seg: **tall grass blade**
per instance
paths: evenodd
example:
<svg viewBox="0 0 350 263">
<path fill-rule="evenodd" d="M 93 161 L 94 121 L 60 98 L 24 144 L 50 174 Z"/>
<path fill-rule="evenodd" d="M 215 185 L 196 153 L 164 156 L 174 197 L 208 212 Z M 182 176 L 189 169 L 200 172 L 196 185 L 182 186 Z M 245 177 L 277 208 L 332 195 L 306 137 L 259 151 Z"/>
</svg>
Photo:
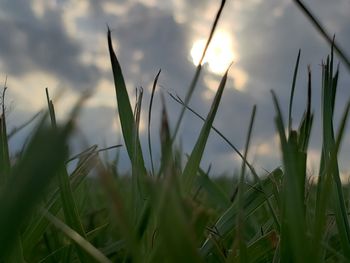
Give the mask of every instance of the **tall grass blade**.
<svg viewBox="0 0 350 263">
<path fill-rule="evenodd" d="M 173 156 L 172 148 L 170 131 L 169 122 L 166 106 L 165 99 L 163 93 L 161 93 L 162 110 L 161 119 L 160 132 L 161 154 L 161 164 L 158 177 L 162 174 L 164 178 L 165 177 L 173 175 L 173 174 L 175 167 Z"/>
<path fill-rule="evenodd" d="M 221 15 L 226 2 L 226 0 L 221 0 L 221 4 L 217 13 L 213 24 L 207 41 L 201 57 L 198 64 L 194 77 L 191 83 L 185 98 L 184 105 L 181 110 L 180 115 L 175 126 L 174 135 L 173 133 L 172 141 L 176 140 L 175 139 L 181 124 L 186 108 L 190 101 L 199 78 L 202 67 L 202 64 L 206 54 L 208 48 L 213 36 Z"/>
<path fill-rule="evenodd" d="M 59 168 L 64 162 L 67 156 L 67 140 L 71 130 L 70 125 L 63 128 L 59 128 L 54 130 L 40 127 L 34 135 L 20 160 L 13 170 L 5 187 L 0 196 L 0 205 L 1 211 L 6 211 L 6 213 L 1 213 L 0 218 L 0 255 L 5 255 L 12 247 L 15 235 L 13 235 L 19 228 L 31 212 L 35 205 L 42 199 L 46 189 Z"/>
<path fill-rule="evenodd" d="M 153 102 L 155 91 L 160 73 L 161 73 L 161 70 L 159 70 L 154 80 L 152 89 L 150 101 L 149 105 L 148 116 L 148 146 L 150 158 L 152 175 L 154 176 L 155 174 L 155 170 L 154 166 L 152 150 L 151 141 L 151 122 L 152 110 Z"/>
<path fill-rule="evenodd" d="M 333 125 L 333 119 L 335 102 L 335 98 L 337 86 L 338 69 L 333 77 L 333 49 L 330 57 L 327 58 L 325 65 L 323 65 L 322 102 L 323 124 L 323 143 L 321 163 L 321 169 L 325 169 L 325 164 L 328 162 L 335 144 L 334 130 Z M 334 167 L 331 173 L 334 182 L 332 196 L 335 212 L 335 216 L 342 248 L 346 257 L 350 259 L 350 231 L 349 222 L 347 216 L 347 212 L 338 165 L 337 157 L 335 155 L 336 160 L 335 161 Z M 322 194 L 319 188 L 318 197 Z M 322 174 L 320 174 L 320 179 L 323 180 Z"/>
<path fill-rule="evenodd" d="M 339 47 L 339 46 L 326 31 L 321 23 L 312 13 L 306 6 L 303 2 L 303 1 L 298 0 L 294 0 L 294 1 L 301 10 L 321 34 L 326 40 L 330 46 L 334 47 L 335 50 L 349 71 L 350 71 L 350 57 L 345 54 L 344 50 Z"/>
<path fill-rule="evenodd" d="M 294 95 L 298 70 L 299 65 L 300 57 L 301 50 L 299 49 L 295 66 L 294 71 L 292 85 L 290 97 L 289 107 L 288 122 L 288 127 L 289 133 L 292 129 L 292 111 Z"/>
<path fill-rule="evenodd" d="M 7 130 L 6 126 L 5 105 L 5 96 L 7 88 L 5 83 L 5 86 L 2 93 L 2 111 L 0 117 L 0 187 L 4 185 L 9 175 L 11 167 L 10 166 L 10 158 L 8 144 Z"/>
<path fill-rule="evenodd" d="M 26 229 L 23 235 L 23 246 L 24 254 L 26 255 L 30 254 L 33 249 L 38 243 L 40 239 L 41 239 L 50 223 L 42 214 L 43 213 L 38 213 L 33 219 Z M 83 181 L 95 164 L 96 154 L 95 150 L 97 146 L 92 148 L 83 156 L 82 156 L 77 166 L 74 170 L 70 175 L 69 178 L 72 190 L 74 191 Z M 52 195 L 49 199 L 44 206 L 47 211 L 54 215 L 58 214 L 62 207 L 62 202 L 60 196 L 60 191 L 59 186 L 53 191 Z"/>
<path fill-rule="evenodd" d="M 245 190 L 245 181 L 246 165 L 244 161 L 242 163 L 241 172 L 239 180 L 237 199 L 238 199 L 238 211 L 237 224 L 238 226 L 236 230 L 236 240 L 238 240 L 239 253 L 238 260 L 240 262 L 248 262 L 247 245 L 245 241 L 245 234 L 244 215 L 245 211 L 244 210 L 244 202 L 243 197 Z M 248 152 L 250 144 L 252 131 L 255 118 L 256 110 L 256 105 L 254 105 L 252 112 L 245 146 L 244 159 L 247 159 Z"/>
<path fill-rule="evenodd" d="M 69 180 L 68 173 L 64 164 L 58 169 L 58 178 L 63 211 L 64 211 L 64 215 L 68 225 L 86 239 L 85 231 L 83 227 L 73 194 Z M 49 96 L 48 89 L 46 89 L 47 100 L 52 126 L 54 130 L 57 126 L 54 105 L 52 101 Z M 81 261 L 89 261 L 89 258 L 86 257 L 84 251 L 81 251 L 78 247 L 77 253 Z"/>
<path fill-rule="evenodd" d="M 133 137 L 133 133 L 135 130 L 135 122 L 130 102 L 121 68 L 113 49 L 110 29 L 108 27 L 107 39 L 108 37 L 108 45 L 111 62 L 113 73 L 116 94 L 118 107 L 119 117 L 122 129 L 123 136 L 129 157 L 134 166 L 136 164 L 140 167 L 140 171 L 143 175 L 147 175 L 142 154 L 141 145 L 138 139 L 136 143 L 137 151 L 136 160 L 134 159 L 135 153 Z"/>
<path fill-rule="evenodd" d="M 250 170 L 256 182 L 258 182 L 266 198 L 267 203 L 270 211 L 275 223 L 276 227 L 279 232 L 280 226 L 280 224 L 276 213 L 269 199 L 268 198 L 266 189 L 264 189 L 264 186 L 260 178 L 256 172 L 254 167 L 245 159 L 243 155 L 233 143 L 228 140 L 227 137 L 214 126 L 212 125 L 211 127 L 215 133 L 225 141 L 233 151 L 237 153 L 242 160 L 247 166 Z M 204 122 L 205 122 L 205 118 L 198 113 L 190 107 L 186 106 L 187 109 Z M 180 104 L 184 105 L 183 101 L 180 97 L 169 94 L 171 97 L 173 99 Z"/>
<path fill-rule="evenodd" d="M 325 227 L 327 216 L 326 210 L 329 203 L 329 198 L 332 194 L 332 174 L 336 167 L 337 163 L 337 157 L 341 144 L 343 138 L 346 125 L 350 109 L 350 102 L 348 102 L 346 106 L 342 117 L 340 123 L 340 128 L 339 128 L 334 147 L 327 162 L 323 171 L 322 172 L 322 176 L 324 179 L 321 184 L 318 185 L 320 195 L 316 201 L 316 207 L 314 223 L 313 242 L 313 246 L 314 258 L 320 262 L 322 261 L 321 246 L 320 242 L 322 242 L 324 236 L 325 231 Z"/>
<path fill-rule="evenodd" d="M 133 149 L 134 147 L 133 154 L 134 154 L 132 164 L 132 197 L 133 201 L 134 217 L 133 219 L 135 223 L 139 215 L 139 212 L 143 209 L 144 201 L 146 193 L 143 182 L 144 177 L 139 175 L 143 174 L 142 173 L 142 169 L 144 169 L 144 166 L 140 166 L 138 162 L 139 161 L 138 157 L 139 153 L 138 150 L 139 150 L 138 146 L 139 138 L 139 128 L 141 116 L 141 110 L 143 95 L 143 90 L 141 87 L 138 92 L 136 89 L 136 101 L 134 115 L 135 123 L 133 133 Z"/>
<path fill-rule="evenodd" d="M 306 154 L 299 151 L 297 144 L 297 133 L 293 130 L 287 141 L 281 111 L 275 94 L 272 90 L 272 95 L 277 114 L 275 121 L 280 140 L 284 167 L 284 173 L 282 193 L 282 208 L 281 243 L 281 261 L 286 262 L 300 262 L 310 260 L 310 243 L 306 235 L 306 227 L 304 201 L 305 180 L 306 172 Z"/>
<path fill-rule="evenodd" d="M 205 122 L 201 130 L 200 134 L 194 147 L 187 163 L 184 169 L 182 176 L 183 182 L 183 186 L 186 193 L 190 192 L 191 188 L 192 188 L 193 182 L 197 174 L 202 157 L 210 131 L 216 114 L 227 79 L 228 71 L 224 75 L 219 86 L 213 102 L 209 113 Z"/>
<path fill-rule="evenodd" d="M 104 263 L 111 263 L 111 261 L 89 242 L 83 237 L 78 233 L 56 217 L 48 212 L 49 211 L 43 211 L 44 214 L 47 219 L 57 228 L 69 238 L 77 245 L 83 250 L 97 262 Z"/>
<path fill-rule="evenodd" d="M 298 141 L 298 149 L 302 152 L 306 153 L 307 151 L 308 146 L 310 138 L 312 125 L 313 121 L 313 115 L 311 111 L 311 100 L 312 96 L 311 79 L 311 70 L 309 66 L 308 71 L 308 85 L 307 100 L 307 104 L 306 111 L 305 111 L 301 122 L 299 126 L 298 135 L 299 136 Z"/>
</svg>

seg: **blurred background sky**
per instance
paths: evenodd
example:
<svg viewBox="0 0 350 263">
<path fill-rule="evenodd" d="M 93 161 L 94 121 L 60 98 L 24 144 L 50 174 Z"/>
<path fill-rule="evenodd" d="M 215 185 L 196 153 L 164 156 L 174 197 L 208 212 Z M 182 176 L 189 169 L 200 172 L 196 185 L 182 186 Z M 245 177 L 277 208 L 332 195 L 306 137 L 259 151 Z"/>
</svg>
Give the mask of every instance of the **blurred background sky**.
<svg viewBox="0 0 350 263">
<path fill-rule="evenodd" d="M 111 27 L 115 49 L 123 71 L 130 97 L 134 101 L 136 87 L 143 87 L 145 91 L 141 127 L 141 139 L 146 147 L 147 110 L 152 83 L 157 71 L 161 68 L 158 91 L 155 98 L 152 128 L 152 139 L 154 143 L 154 160 L 160 159 L 159 148 L 160 91 L 176 93 L 183 98 L 194 74 L 203 46 L 220 4 L 218 0 L 7 0 L 1 0 L 0 5 L 0 82 L 3 87 L 6 75 L 8 89 L 6 101 L 9 130 L 21 124 L 46 106 L 45 87 L 49 88 L 52 95 L 64 90 L 63 96 L 56 102 L 56 111 L 60 119 L 64 118 L 84 90 L 94 90 L 93 96 L 87 101 L 79 121 L 79 133 L 73 151 L 77 152 L 88 145 L 98 144 L 102 147 L 122 142 L 120 125 L 117 118 L 115 95 L 106 38 L 106 23 Z M 278 151 L 279 145 L 273 121 L 275 115 L 270 90 L 276 91 L 286 116 L 294 66 L 299 48 L 301 49 L 301 61 L 294 104 L 294 128 L 300 119 L 306 103 L 307 66 L 311 64 L 313 88 L 313 109 L 316 113 L 309 155 L 309 168 L 311 173 L 317 171 L 321 138 L 320 130 L 321 74 L 321 63 L 331 49 L 291 0 L 228 0 L 208 54 L 202 74 L 190 106 L 203 115 L 207 113 L 221 77 L 229 63 L 234 61 L 214 125 L 240 149 L 244 147 L 252 106 L 257 103 L 257 113 L 249 160 L 254 163 L 258 171 L 271 170 L 280 164 Z M 350 0 L 305 0 L 305 3 L 322 22 L 330 34 L 335 34 L 338 42 L 350 55 Z M 202 165 L 205 170 L 211 163 L 213 173 L 230 172 L 239 169 L 241 161 L 220 138 L 212 134 L 207 145 Z M 186 113 L 179 137 L 184 153 L 190 153 L 203 123 L 190 113 Z M 336 115 L 337 120 L 350 96 L 350 73 L 340 62 L 340 76 Z M 350 136 L 346 136 L 342 150 L 340 167 L 343 174 L 349 174 Z M 181 106 L 166 96 L 168 113 L 174 126 Z M 29 128 L 17 134 L 10 142 L 13 153 L 21 148 Z M 124 147 L 121 151 L 122 169 L 128 169 Z M 147 160 L 148 156 L 147 147 L 143 148 Z"/>
</svg>

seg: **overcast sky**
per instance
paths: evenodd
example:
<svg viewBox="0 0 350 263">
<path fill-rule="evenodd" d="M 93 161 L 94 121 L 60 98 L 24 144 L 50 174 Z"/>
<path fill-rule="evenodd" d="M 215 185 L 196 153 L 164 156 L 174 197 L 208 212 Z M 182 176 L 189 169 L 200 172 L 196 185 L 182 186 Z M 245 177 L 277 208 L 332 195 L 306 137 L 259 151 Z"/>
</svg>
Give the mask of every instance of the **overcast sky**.
<svg viewBox="0 0 350 263">
<path fill-rule="evenodd" d="M 146 147 L 146 122 L 149 94 L 153 80 L 158 70 L 162 69 L 153 112 L 152 139 L 155 144 L 155 159 L 159 159 L 159 131 L 160 91 L 176 93 L 183 98 L 194 74 L 203 41 L 207 38 L 220 1 L 206 0 L 93 0 L 80 1 L 72 0 L 1 0 L 0 5 L 0 83 L 4 83 L 6 74 L 8 78 L 7 110 L 10 130 L 22 123 L 45 106 L 45 86 L 53 95 L 65 91 L 56 104 L 56 111 L 60 118 L 64 118 L 76 100 L 84 90 L 94 90 L 93 96 L 85 105 L 79 123 L 80 130 L 91 145 L 109 146 L 121 142 L 120 126 L 116 116 L 117 109 L 106 38 L 106 23 L 111 27 L 115 49 L 123 71 L 130 97 L 134 101 L 136 87 L 143 87 L 145 92 L 143 119 L 141 125 L 142 141 Z M 277 92 L 286 117 L 294 64 L 299 48 L 301 49 L 301 62 L 294 106 L 295 127 L 306 104 L 306 87 L 307 65 L 311 65 L 313 76 L 313 106 L 316 116 L 309 156 L 310 171 L 317 169 L 321 138 L 320 131 L 320 90 L 321 62 L 331 49 L 291 0 L 228 0 L 218 27 L 201 77 L 190 106 L 203 115 L 206 115 L 223 72 L 228 64 L 233 61 L 227 84 L 215 124 L 239 149 L 243 148 L 253 104 L 258 105 L 250 157 L 259 171 L 270 170 L 279 165 L 278 143 L 273 120 L 275 115 L 270 94 L 271 88 Z M 350 0 L 309 0 L 305 2 L 320 19 L 330 33 L 335 34 L 338 42 L 350 55 Z M 214 173 L 239 170 L 240 160 L 222 140 L 212 133 L 208 143 L 202 165 L 205 170 L 212 163 Z M 201 122 L 188 112 L 179 135 L 185 153 L 190 153 L 201 128 Z M 337 111 L 337 117 L 350 97 L 350 74 L 341 63 Z M 350 153 L 350 136 L 347 136 L 342 151 L 342 172 L 346 174 L 350 171 L 346 161 Z M 181 107 L 167 96 L 167 107 L 173 126 Z M 25 131 L 11 139 L 12 153 L 18 150 L 24 139 Z M 81 135 L 77 144 L 84 149 L 84 140 Z M 124 147 L 121 151 L 124 161 L 126 152 Z M 145 158 L 148 159 L 148 150 L 144 147 Z"/>
</svg>

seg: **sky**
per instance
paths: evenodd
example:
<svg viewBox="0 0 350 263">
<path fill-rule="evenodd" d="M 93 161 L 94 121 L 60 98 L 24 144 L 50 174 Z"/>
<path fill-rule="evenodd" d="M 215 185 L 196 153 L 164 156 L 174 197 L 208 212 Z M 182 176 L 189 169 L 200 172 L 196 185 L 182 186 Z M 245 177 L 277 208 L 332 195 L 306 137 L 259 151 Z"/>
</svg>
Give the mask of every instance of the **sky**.
<svg viewBox="0 0 350 263">
<path fill-rule="evenodd" d="M 55 99 L 56 112 L 59 120 L 64 120 L 74 104 L 85 90 L 93 91 L 93 95 L 85 104 L 78 121 L 78 128 L 71 152 L 76 152 L 96 143 L 101 147 L 122 143 L 121 130 L 117 115 L 117 107 L 106 38 L 107 24 L 111 28 L 114 47 L 122 68 L 131 101 L 135 101 L 135 90 L 141 86 L 144 90 L 143 112 L 140 129 L 145 158 L 149 160 L 147 148 L 147 112 L 153 80 L 158 70 L 162 70 L 155 98 L 151 131 L 154 148 L 154 160 L 159 160 L 160 93 L 172 93 L 184 98 L 195 71 L 203 45 L 209 34 L 210 28 L 220 4 L 219 0 L 85 0 L 1 0 L 0 5 L 0 86 L 4 85 L 7 76 L 6 104 L 9 131 L 17 127 L 46 106 L 45 90 L 46 86 Z M 301 60 L 294 104 L 294 129 L 300 119 L 306 103 L 307 69 L 309 64 L 312 70 L 314 123 L 312 139 L 309 150 L 309 174 L 317 173 L 321 136 L 320 110 L 321 94 L 321 64 L 330 51 L 330 47 L 291 0 L 228 0 L 212 42 L 205 64 L 190 106 L 203 116 L 207 114 L 221 78 L 228 65 L 233 61 L 224 93 L 214 125 L 238 148 L 243 150 L 253 105 L 258 105 L 249 158 L 258 171 L 271 170 L 280 165 L 279 144 L 274 123 L 275 112 L 272 103 L 270 89 L 277 93 L 286 118 L 294 65 L 299 48 L 301 51 Z M 306 4 L 323 23 L 328 32 L 334 34 L 346 53 L 350 55 L 350 0 L 304 0 Z M 217 136 L 211 133 L 201 166 L 206 169 L 211 165 L 213 174 L 226 173 L 231 174 L 240 169 L 241 159 Z M 184 153 L 190 154 L 203 123 L 190 113 L 186 113 L 179 135 L 179 141 Z M 346 102 L 350 97 L 350 73 L 340 61 L 340 76 L 335 119 L 338 120 Z M 341 155 L 341 172 L 345 175 L 350 173 L 347 159 L 350 153 L 350 136 L 346 136 Z M 12 155 L 21 148 L 31 126 L 11 138 L 10 143 Z M 166 96 L 170 125 L 174 126 L 181 106 Z M 121 148 L 121 169 L 129 168 L 125 148 Z"/>
</svg>

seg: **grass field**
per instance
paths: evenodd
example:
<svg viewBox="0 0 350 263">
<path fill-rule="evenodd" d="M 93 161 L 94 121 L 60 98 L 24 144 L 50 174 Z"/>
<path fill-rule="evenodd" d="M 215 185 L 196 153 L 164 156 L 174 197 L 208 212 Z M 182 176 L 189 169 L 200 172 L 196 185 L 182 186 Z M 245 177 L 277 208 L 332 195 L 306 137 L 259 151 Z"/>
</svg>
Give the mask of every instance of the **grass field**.
<svg viewBox="0 0 350 263">
<path fill-rule="evenodd" d="M 314 115 L 311 103 L 312 89 L 310 70 L 306 94 L 307 100 L 303 117 L 295 129 L 292 124 L 293 100 L 300 58 L 300 52 L 296 59 L 287 118 L 283 118 L 278 99 L 272 90 L 272 101 L 275 108 L 275 126 L 279 137 L 282 166 L 264 174 L 258 174 L 247 158 L 257 107 L 253 107 L 244 150 L 242 153 L 219 131 L 212 126 L 225 88 L 227 73 L 223 76 L 207 116 L 203 117 L 188 106 L 201 70 L 200 62 L 185 99 L 172 96 L 183 108 L 173 131 L 170 127 L 164 99 L 163 104 L 160 139 L 161 143 L 161 158 L 159 167 L 153 165 L 151 136 L 148 136 L 148 149 L 141 149 L 139 131 L 142 97 L 142 91 L 138 94 L 136 105 L 131 105 L 120 65 L 113 49 L 111 33 L 108 29 L 107 41 L 115 85 L 117 104 L 124 142 L 120 149 L 127 152 L 133 168 L 127 176 L 118 174 L 118 155 L 114 162 L 100 159 L 100 152 L 106 150 L 93 146 L 73 157 L 68 149 L 69 139 L 74 129 L 74 124 L 87 96 L 82 96 L 65 123 L 56 123 L 54 105 L 47 90 L 48 110 L 32 133 L 15 161 L 9 152 L 5 108 L 5 88 L 3 92 L 2 111 L 0 125 L 0 262 L 214 262 L 350 262 L 349 186 L 341 183 L 338 165 L 338 153 L 343 140 L 350 107 L 350 102 L 346 104 L 338 127 L 334 127 L 333 121 L 339 72 L 334 66 L 334 51 L 343 54 L 334 41 L 329 56 L 325 58 L 322 67 L 322 148 L 318 176 L 311 180 L 307 170 L 308 147 Z M 217 133 L 242 160 L 241 169 L 235 178 L 210 178 L 200 165 L 210 132 Z M 185 110 L 203 120 L 203 125 L 191 153 L 185 157 L 175 143 Z M 157 86 L 158 74 L 155 79 L 148 115 L 148 131 L 150 130 L 153 97 Z M 223 0 L 208 39 L 208 45 L 225 4 Z M 151 164 L 146 166 L 143 154 L 150 154 Z M 74 168 L 67 170 L 68 164 Z"/>
</svg>

